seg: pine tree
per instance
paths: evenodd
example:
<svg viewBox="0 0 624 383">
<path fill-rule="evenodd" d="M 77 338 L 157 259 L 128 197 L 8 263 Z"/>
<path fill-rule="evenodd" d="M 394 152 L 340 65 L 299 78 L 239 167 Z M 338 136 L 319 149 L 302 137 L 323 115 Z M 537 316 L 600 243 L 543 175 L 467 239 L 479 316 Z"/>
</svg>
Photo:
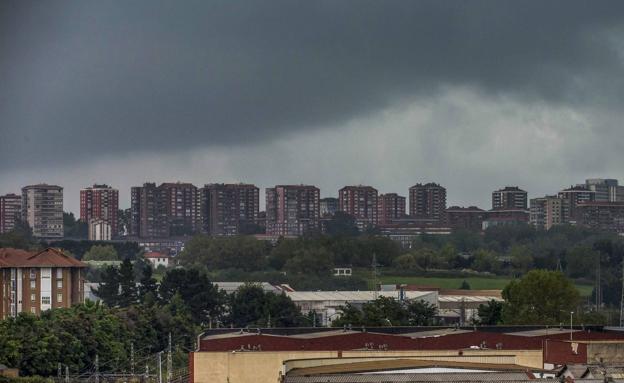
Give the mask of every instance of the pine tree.
<svg viewBox="0 0 624 383">
<path fill-rule="evenodd" d="M 142 277 L 140 280 L 139 295 L 139 299 L 141 303 L 153 303 L 158 299 L 157 292 L 157 283 L 155 278 L 153 278 L 153 271 L 151 265 L 147 263 L 145 263 L 142 269 Z"/>
<path fill-rule="evenodd" d="M 120 278 L 119 269 L 114 266 L 107 266 L 102 275 L 102 281 L 100 285 L 94 292 L 102 301 L 102 302 L 110 307 L 114 307 L 119 305 L 119 298 Z"/>
<path fill-rule="evenodd" d="M 127 307 L 136 303 L 138 299 L 137 289 L 133 267 L 131 262 L 127 257 L 123 262 L 119 270 L 119 284 L 121 291 L 119 298 L 119 307 Z"/>
</svg>

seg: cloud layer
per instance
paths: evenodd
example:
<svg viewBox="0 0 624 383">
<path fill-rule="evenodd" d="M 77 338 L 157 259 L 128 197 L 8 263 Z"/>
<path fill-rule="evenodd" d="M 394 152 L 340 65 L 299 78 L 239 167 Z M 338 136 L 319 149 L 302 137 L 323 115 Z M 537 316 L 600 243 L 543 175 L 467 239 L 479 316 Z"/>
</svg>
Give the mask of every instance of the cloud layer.
<svg viewBox="0 0 624 383">
<path fill-rule="evenodd" d="M 22 183 L 42 181 L 66 183 L 69 195 L 91 182 L 111 182 L 122 189 L 147 180 L 190 180 L 199 184 L 212 181 L 243 180 L 267 186 L 277 182 L 317 182 L 329 195 L 346 183 L 371 183 L 383 191 L 404 192 L 409 185 L 422 180 L 435 180 L 448 185 L 450 202 L 487 204 L 489 190 L 507 183 L 522 184 L 539 194 L 592 175 L 619 176 L 616 164 L 622 162 L 623 49 L 624 4 L 620 1 L 561 1 L 537 2 L 495 1 L 450 2 L 430 1 L 358 1 L 182 2 L 154 1 L 110 2 L 90 1 L 48 3 L 23 1 L 0 4 L 0 192 L 16 190 Z"/>
</svg>

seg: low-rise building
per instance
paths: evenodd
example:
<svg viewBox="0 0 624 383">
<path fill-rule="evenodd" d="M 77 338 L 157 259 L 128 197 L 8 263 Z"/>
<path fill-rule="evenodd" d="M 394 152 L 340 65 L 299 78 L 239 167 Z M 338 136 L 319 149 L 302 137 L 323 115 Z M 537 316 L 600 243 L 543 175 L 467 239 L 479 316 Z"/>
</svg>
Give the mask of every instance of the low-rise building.
<svg viewBox="0 0 624 383">
<path fill-rule="evenodd" d="M 143 255 L 143 256 L 146 260 L 150 262 L 153 267 L 156 268 L 160 266 L 168 267 L 172 264 L 171 259 L 171 258 L 168 254 L 156 252 L 148 252 Z"/>
<path fill-rule="evenodd" d="M 112 227 L 107 221 L 100 219 L 90 219 L 88 226 L 88 239 L 92 241 L 110 241 L 112 238 Z"/>
<path fill-rule="evenodd" d="M 75 304 L 84 302 L 84 280 L 86 264 L 77 260 L 58 249 L 48 248 L 42 251 L 34 252 L 3 247 L 0 251 L 0 319 L 13 317 L 22 312 L 30 312 L 38 315 L 43 311 L 54 308 L 69 307 Z"/>
<path fill-rule="evenodd" d="M 475 206 L 466 207 L 452 206 L 446 210 L 446 222 L 448 226 L 454 230 L 465 230 L 478 231 L 482 230 L 482 225 L 487 215 L 486 211 Z"/>
</svg>

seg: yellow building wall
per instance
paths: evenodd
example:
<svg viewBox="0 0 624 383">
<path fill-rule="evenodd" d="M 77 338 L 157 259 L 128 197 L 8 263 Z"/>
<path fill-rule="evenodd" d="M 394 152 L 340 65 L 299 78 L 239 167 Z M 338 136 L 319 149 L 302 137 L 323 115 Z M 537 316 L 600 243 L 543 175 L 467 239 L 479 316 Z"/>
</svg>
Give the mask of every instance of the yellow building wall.
<svg viewBox="0 0 624 383">
<path fill-rule="evenodd" d="M 331 359 L 324 361 L 311 361 L 310 365 L 299 360 L 304 359 L 338 358 L 338 351 L 328 351 L 234 352 L 196 352 L 192 354 L 193 362 L 193 383 L 277 383 L 285 361 L 292 360 L 298 360 L 297 367 L 309 367 L 313 365 L 332 364 Z M 542 350 L 463 350 L 463 356 L 458 355 L 458 350 L 428 351 L 409 350 L 411 351 L 342 351 L 342 358 L 408 357 L 417 359 L 472 362 L 477 363 L 507 364 L 515 360 L 515 364 L 535 368 L 543 368 Z"/>
</svg>

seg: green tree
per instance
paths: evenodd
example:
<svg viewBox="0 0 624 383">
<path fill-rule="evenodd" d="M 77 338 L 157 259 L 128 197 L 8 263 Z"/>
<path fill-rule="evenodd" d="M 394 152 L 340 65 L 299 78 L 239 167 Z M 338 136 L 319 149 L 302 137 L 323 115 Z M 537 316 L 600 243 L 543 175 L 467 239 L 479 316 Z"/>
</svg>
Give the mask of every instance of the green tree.
<svg viewBox="0 0 624 383">
<path fill-rule="evenodd" d="M 501 266 L 500 262 L 498 258 L 495 253 L 487 250 L 480 249 L 475 252 L 474 257 L 473 264 L 473 268 L 478 271 L 496 273 L 500 272 Z"/>
<path fill-rule="evenodd" d="M 461 290 L 470 290 L 471 288 L 471 287 L 467 280 L 464 279 L 461 284 L 460 287 Z"/>
<path fill-rule="evenodd" d="M 212 284 L 205 273 L 202 273 L 196 269 L 172 269 L 165 274 L 158 289 L 159 295 L 163 303 L 168 303 L 178 293 L 189 308 L 193 320 L 195 324 L 206 324 L 212 319 L 216 319 L 221 316 L 225 302 L 225 294 Z"/>
<path fill-rule="evenodd" d="M 269 326 L 288 327 L 301 325 L 306 319 L 301 314 L 299 309 L 290 298 L 282 294 L 276 294 L 269 292 L 264 292 L 260 286 L 252 284 L 242 285 L 235 293 L 230 295 L 229 300 L 229 313 L 228 322 L 236 327 L 257 326 Z"/>
<path fill-rule="evenodd" d="M 478 308 L 478 324 L 485 325 L 497 325 L 502 323 L 502 319 L 503 303 L 495 300 L 490 300 L 487 305 L 481 304 Z"/>
<path fill-rule="evenodd" d="M 63 212 L 64 237 L 69 238 L 88 238 L 88 224 L 76 219 L 73 213 Z"/>
<path fill-rule="evenodd" d="M 503 319 L 505 323 L 512 324 L 557 324 L 565 321 L 570 312 L 574 311 L 580 299 L 579 293 L 572 282 L 559 272 L 543 270 L 531 270 L 522 279 L 511 281 L 504 289 L 502 294 L 505 301 L 503 308 Z"/>
<path fill-rule="evenodd" d="M 531 255 L 531 251 L 528 246 L 520 245 L 515 245 L 510 248 L 508 255 L 509 255 L 511 259 L 511 264 L 515 271 L 521 274 L 528 272 L 533 266 L 533 256 Z"/>
<path fill-rule="evenodd" d="M 122 263 L 119 269 L 119 284 L 121 292 L 119 297 L 118 304 L 122 307 L 126 307 L 137 303 L 138 299 L 138 292 L 137 285 L 135 277 L 134 269 L 132 263 L 129 259 L 125 259 Z"/>
<path fill-rule="evenodd" d="M 155 278 L 153 278 L 153 269 L 149 263 L 144 263 L 142 270 L 142 276 L 139 282 L 140 285 L 139 290 L 139 299 L 141 303 L 153 303 L 157 300 L 158 296 L 158 289 L 157 282 Z"/>
<path fill-rule="evenodd" d="M 414 326 L 429 326 L 434 324 L 435 317 L 437 313 L 437 307 L 433 304 L 430 303 L 423 300 L 413 300 L 408 302 L 407 306 L 407 310 L 409 319 L 409 325 Z"/>
<path fill-rule="evenodd" d="M 115 261 L 119 260 L 117 252 L 112 245 L 94 245 L 83 255 L 82 259 L 85 261 Z"/>
<path fill-rule="evenodd" d="M 594 271 L 596 267 L 598 259 L 600 258 L 599 252 L 586 245 L 579 245 L 573 247 L 566 252 L 565 261 L 566 259 L 566 274 L 572 278 L 586 278 L 591 279 L 594 275 Z"/>
<path fill-rule="evenodd" d="M 337 211 L 332 218 L 326 221 L 326 233 L 331 236 L 335 236 L 354 237 L 359 235 L 359 231 L 356 225 L 355 219 L 353 216 L 341 211 Z"/>
<path fill-rule="evenodd" d="M 119 269 L 114 266 L 107 266 L 102 273 L 102 281 L 99 286 L 94 292 L 108 307 L 115 307 L 119 305 L 120 279 Z"/>
</svg>

